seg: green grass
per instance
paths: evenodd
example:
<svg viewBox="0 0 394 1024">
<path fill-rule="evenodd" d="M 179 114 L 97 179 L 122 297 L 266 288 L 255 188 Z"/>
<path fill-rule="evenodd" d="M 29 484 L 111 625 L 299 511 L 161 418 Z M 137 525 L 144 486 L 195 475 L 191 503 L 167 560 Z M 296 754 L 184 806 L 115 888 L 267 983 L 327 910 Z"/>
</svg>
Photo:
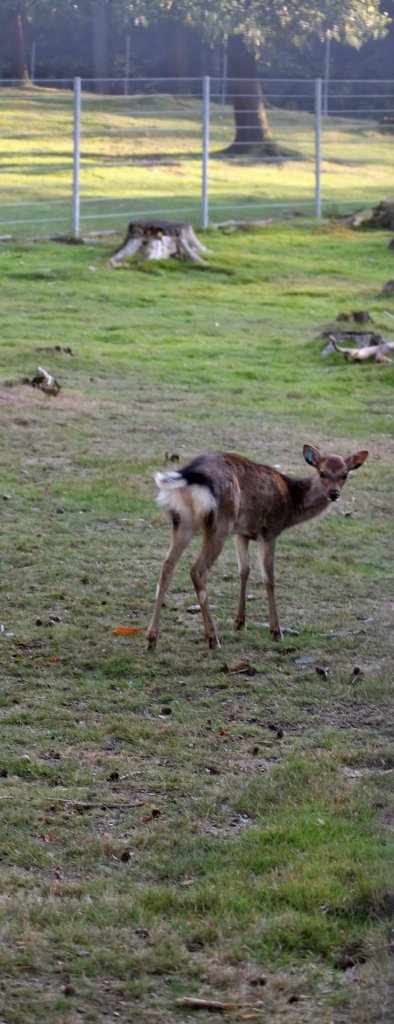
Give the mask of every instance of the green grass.
<svg viewBox="0 0 394 1024">
<path fill-rule="evenodd" d="M 3 547 L 1 669 L 0 1015 L 9 1024 L 115 1020 L 168 1024 L 192 1018 L 175 1000 L 190 995 L 243 1004 L 228 1020 L 255 1019 L 366 1024 L 389 1020 L 388 973 L 392 887 L 390 836 L 392 757 L 388 720 L 391 683 L 389 577 L 392 472 L 392 366 L 347 364 L 336 354 L 322 360 L 320 334 L 342 309 L 368 308 L 376 328 L 390 338 L 390 300 L 378 296 L 390 273 L 386 233 L 357 234 L 335 226 L 288 222 L 257 230 L 205 235 L 211 251 L 206 267 L 154 263 L 116 272 L 108 269 L 109 245 L 4 244 L 1 248 L 3 373 L 0 394 Z M 112 632 L 119 625 L 146 629 L 170 529 L 155 502 L 154 472 L 174 453 L 183 460 L 199 450 L 232 449 L 300 474 L 304 441 L 345 454 L 367 446 L 369 461 L 347 484 L 340 503 L 327 518 L 282 536 L 277 548 L 278 603 L 283 623 L 295 630 L 278 646 L 268 638 L 266 601 L 254 554 L 245 633 L 234 632 L 238 571 L 230 542 L 212 571 L 209 589 L 223 648 L 206 651 L 199 617 L 186 610 L 194 603 L 187 555 L 180 563 L 166 601 L 157 655 L 147 655 L 143 633 L 121 638 Z M 54 373 L 63 387 L 54 399 L 20 382 L 40 364 Z M 72 346 L 73 357 L 52 350 L 52 345 Z M 223 1016 L 201 1011 L 202 1024 Z"/>
<path fill-rule="evenodd" d="M 127 218 L 155 214 L 201 222 L 202 160 L 201 101 L 185 96 L 97 96 L 83 92 L 81 123 L 81 228 L 84 233 L 96 228 L 122 228 Z M 29 235 L 46 235 L 71 229 L 73 118 L 73 97 L 71 91 L 32 87 L 21 90 L 4 88 L 0 91 L 3 131 L 2 154 L 0 158 L 1 202 L 14 204 L 1 210 L 1 231 Z M 315 127 L 313 114 L 269 109 L 271 132 L 285 156 L 281 164 L 264 164 L 258 159 L 226 159 L 222 152 L 233 140 L 234 127 L 231 107 L 212 104 L 210 130 L 209 203 L 211 224 L 233 218 L 248 220 L 275 215 L 278 208 L 312 214 L 315 206 Z M 392 193 L 392 142 L 372 115 L 371 119 L 331 116 L 323 120 L 321 180 L 324 210 L 332 213 L 375 204 Z"/>
</svg>

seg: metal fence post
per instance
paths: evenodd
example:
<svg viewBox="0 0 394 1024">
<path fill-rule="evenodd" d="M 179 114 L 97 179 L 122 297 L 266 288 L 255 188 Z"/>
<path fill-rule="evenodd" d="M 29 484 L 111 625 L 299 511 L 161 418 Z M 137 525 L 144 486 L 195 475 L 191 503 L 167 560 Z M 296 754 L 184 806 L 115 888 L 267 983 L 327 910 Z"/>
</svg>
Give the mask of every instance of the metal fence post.
<svg viewBox="0 0 394 1024">
<path fill-rule="evenodd" d="M 329 87 L 330 65 L 330 50 L 331 38 L 330 33 L 328 30 L 326 37 L 325 57 L 324 72 L 324 93 L 323 114 L 326 115 L 328 114 L 328 95 Z"/>
<path fill-rule="evenodd" d="M 321 202 L 321 132 L 322 110 L 322 80 L 319 78 L 315 80 L 315 217 L 320 218 L 322 213 Z"/>
<path fill-rule="evenodd" d="M 209 128 L 210 106 L 210 76 L 203 76 L 203 142 L 202 165 L 202 228 L 208 228 L 208 172 L 209 150 Z"/>
<path fill-rule="evenodd" d="M 77 76 L 74 80 L 74 121 L 73 144 L 73 178 L 72 201 L 72 233 L 75 238 L 79 238 L 80 218 L 80 126 L 81 104 L 81 78 Z"/>
</svg>

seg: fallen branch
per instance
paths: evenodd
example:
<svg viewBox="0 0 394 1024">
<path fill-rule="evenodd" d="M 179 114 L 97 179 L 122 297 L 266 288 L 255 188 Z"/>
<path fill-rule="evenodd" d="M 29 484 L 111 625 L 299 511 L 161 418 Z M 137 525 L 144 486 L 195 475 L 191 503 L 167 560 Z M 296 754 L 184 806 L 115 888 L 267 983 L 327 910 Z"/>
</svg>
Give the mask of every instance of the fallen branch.
<svg viewBox="0 0 394 1024">
<path fill-rule="evenodd" d="M 255 1004 L 238 1002 L 225 1002 L 208 999 L 189 997 L 184 997 L 176 999 L 176 1005 L 198 1010 L 205 1010 L 213 1012 L 227 1012 L 239 1009 L 250 1009 L 254 1010 L 258 1009 Z"/>
<path fill-rule="evenodd" d="M 132 802 L 121 802 L 111 803 L 106 801 L 98 802 L 94 802 L 74 801 L 70 799 L 54 798 L 53 803 L 60 804 L 80 810 L 96 810 L 94 809 L 105 810 L 125 809 L 136 808 L 146 806 L 146 801 Z"/>
<path fill-rule="evenodd" d="M 386 342 L 376 345 L 368 345 L 361 348 L 349 348 L 338 345 L 337 341 L 334 335 L 330 335 L 329 339 L 335 350 L 341 353 L 345 359 L 352 362 L 363 361 L 369 359 L 373 359 L 378 362 L 392 363 L 393 359 L 389 358 L 389 354 L 394 353 L 394 342 Z"/>
</svg>

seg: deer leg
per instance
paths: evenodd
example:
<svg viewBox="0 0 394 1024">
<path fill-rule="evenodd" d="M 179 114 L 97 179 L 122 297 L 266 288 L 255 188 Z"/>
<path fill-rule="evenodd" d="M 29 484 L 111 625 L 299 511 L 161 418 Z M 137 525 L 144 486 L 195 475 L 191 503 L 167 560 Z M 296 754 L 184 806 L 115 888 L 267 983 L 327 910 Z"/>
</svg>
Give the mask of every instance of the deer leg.
<svg viewBox="0 0 394 1024">
<path fill-rule="evenodd" d="M 220 530 L 216 527 L 207 529 L 204 538 L 202 548 L 197 559 L 191 569 L 191 576 L 200 606 L 203 620 L 204 632 L 210 648 L 220 647 L 219 639 L 213 621 L 208 601 L 208 597 L 206 588 L 208 571 L 215 562 L 221 551 L 229 531 L 228 527 Z"/>
<path fill-rule="evenodd" d="M 165 558 L 156 591 L 156 599 L 153 613 L 151 621 L 147 631 L 148 650 L 152 650 L 156 647 L 160 615 L 165 595 L 173 575 L 176 564 L 195 533 L 195 527 L 174 519 L 173 533 L 171 543 Z"/>
<path fill-rule="evenodd" d="M 241 535 L 235 535 L 235 543 L 240 579 L 240 589 L 238 610 L 235 621 L 236 629 L 240 630 L 244 627 L 246 615 L 246 588 L 250 572 L 249 551 L 248 553 L 249 539 Z"/>
<path fill-rule="evenodd" d="M 275 599 L 274 559 L 275 555 L 275 539 L 267 540 L 259 538 L 257 542 L 260 565 L 263 579 L 267 592 L 269 607 L 269 617 L 270 629 L 273 639 L 279 642 L 282 638 L 282 631 L 280 625 Z"/>
</svg>

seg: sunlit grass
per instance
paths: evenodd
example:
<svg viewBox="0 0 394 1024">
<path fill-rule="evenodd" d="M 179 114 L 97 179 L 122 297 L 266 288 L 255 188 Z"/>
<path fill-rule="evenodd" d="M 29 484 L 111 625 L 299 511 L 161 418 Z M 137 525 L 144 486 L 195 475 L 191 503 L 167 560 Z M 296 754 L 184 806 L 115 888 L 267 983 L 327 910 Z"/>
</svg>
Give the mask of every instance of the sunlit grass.
<svg viewBox="0 0 394 1024">
<path fill-rule="evenodd" d="M 81 179 L 81 229 L 120 227 L 129 217 L 153 214 L 187 218 L 198 224 L 201 218 L 202 166 L 202 111 L 200 99 L 167 95 L 151 96 L 106 97 L 82 94 Z M 3 134 L 0 168 L 1 223 L 5 231 L 20 228 L 28 234 L 70 229 L 71 215 L 73 128 L 73 97 L 71 91 L 31 87 L 22 91 L 3 88 L 0 92 Z M 284 209 L 313 214 L 315 206 L 315 125 L 313 114 L 269 110 L 272 133 L 284 155 L 280 162 L 267 163 L 249 158 L 227 160 L 222 152 L 233 139 L 233 118 L 229 105 L 211 104 L 209 183 L 210 220 L 259 219 Z M 340 210 L 362 204 L 374 204 L 390 193 L 392 175 L 390 138 L 379 131 L 376 122 L 335 116 L 323 119 L 322 158 L 322 193 L 324 210 Z"/>
</svg>

